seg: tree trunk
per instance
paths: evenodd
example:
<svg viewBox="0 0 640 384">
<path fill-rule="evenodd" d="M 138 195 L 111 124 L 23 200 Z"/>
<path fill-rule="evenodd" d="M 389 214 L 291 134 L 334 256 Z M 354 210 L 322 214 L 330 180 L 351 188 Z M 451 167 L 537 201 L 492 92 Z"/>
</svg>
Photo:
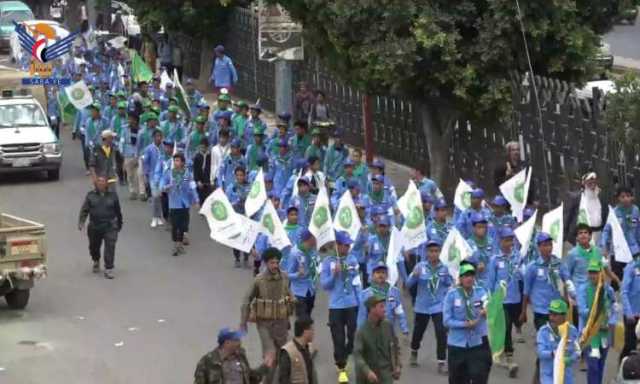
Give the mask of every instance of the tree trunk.
<svg viewBox="0 0 640 384">
<path fill-rule="evenodd" d="M 444 194 L 447 191 L 451 192 L 455 186 L 457 181 L 455 177 L 451 177 L 449 159 L 449 151 L 453 129 L 457 120 L 460 116 L 460 113 L 452 108 L 439 103 L 427 102 L 420 102 L 418 106 L 423 130 L 426 140 L 427 148 L 429 159 L 429 177 L 436 181 Z"/>
</svg>

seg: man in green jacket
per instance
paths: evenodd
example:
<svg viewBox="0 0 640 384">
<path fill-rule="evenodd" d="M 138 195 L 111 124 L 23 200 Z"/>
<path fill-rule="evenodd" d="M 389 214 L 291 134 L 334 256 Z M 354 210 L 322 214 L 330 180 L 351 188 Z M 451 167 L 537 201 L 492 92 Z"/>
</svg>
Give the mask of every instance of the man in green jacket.
<svg viewBox="0 0 640 384">
<path fill-rule="evenodd" d="M 231 383 L 256 384 L 260 382 L 269 369 L 273 364 L 273 355 L 266 356 L 263 364 L 256 369 L 251 369 L 244 349 L 242 348 L 240 340 L 242 336 L 241 332 L 228 328 L 222 328 L 218 334 L 218 347 L 201 358 L 197 365 L 195 373 L 194 384 L 224 384 Z"/>
<path fill-rule="evenodd" d="M 400 362 L 400 356 L 398 340 L 394 332 L 392 324 L 385 319 L 385 298 L 374 294 L 366 300 L 366 306 L 369 312 L 367 321 L 356 333 L 354 349 L 354 355 L 357 384 L 373 383 L 384 384 L 390 384 L 395 380 L 399 380 L 401 367 Z"/>
</svg>

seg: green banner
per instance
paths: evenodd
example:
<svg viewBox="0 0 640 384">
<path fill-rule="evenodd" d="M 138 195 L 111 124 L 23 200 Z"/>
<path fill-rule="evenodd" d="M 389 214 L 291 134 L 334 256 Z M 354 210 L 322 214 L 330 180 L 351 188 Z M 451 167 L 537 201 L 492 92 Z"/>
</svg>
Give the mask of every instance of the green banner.
<svg viewBox="0 0 640 384">
<path fill-rule="evenodd" d="M 58 93 L 58 102 L 61 114 L 61 118 L 63 123 L 68 125 L 72 125 L 76 116 L 77 110 L 69 100 L 67 95 L 63 88 Z"/>
<path fill-rule="evenodd" d="M 506 287 L 502 286 L 491 295 L 487 308 L 487 319 L 489 343 L 494 360 L 504 352 L 506 329 L 506 322 L 503 304 L 506 293 Z"/>
<path fill-rule="evenodd" d="M 132 60 L 131 65 L 131 75 L 132 81 L 136 83 L 142 81 L 148 82 L 152 80 L 153 76 L 153 72 L 138 53 L 134 51 Z"/>
</svg>

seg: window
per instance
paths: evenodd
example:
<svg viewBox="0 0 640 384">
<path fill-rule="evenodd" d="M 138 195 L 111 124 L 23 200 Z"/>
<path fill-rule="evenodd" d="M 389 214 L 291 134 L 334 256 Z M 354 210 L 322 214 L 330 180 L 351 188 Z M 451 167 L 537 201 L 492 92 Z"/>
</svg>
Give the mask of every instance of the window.
<svg viewBox="0 0 640 384">
<path fill-rule="evenodd" d="M 47 124 L 45 117 L 39 107 L 35 104 L 17 104 L 13 105 L 0 105 L 0 129 L 5 128 L 37 126 L 46 126 Z"/>
</svg>

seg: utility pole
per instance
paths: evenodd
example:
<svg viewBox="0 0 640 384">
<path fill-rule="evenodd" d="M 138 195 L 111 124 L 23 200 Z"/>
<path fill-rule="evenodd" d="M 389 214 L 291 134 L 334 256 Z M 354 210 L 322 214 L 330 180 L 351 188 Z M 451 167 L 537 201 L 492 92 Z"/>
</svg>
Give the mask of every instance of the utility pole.
<svg viewBox="0 0 640 384">
<path fill-rule="evenodd" d="M 279 59 L 275 61 L 275 73 L 276 111 L 273 111 L 277 114 L 284 112 L 292 113 L 293 99 L 293 82 L 292 65 L 290 61 Z"/>
<path fill-rule="evenodd" d="M 362 100 L 362 116 L 364 136 L 365 151 L 366 157 L 366 161 L 369 165 L 373 161 L 374 153 L 374 132 L 372 118 L 371 98 L 369 94 L 364 94 Z"/>
</svg>

